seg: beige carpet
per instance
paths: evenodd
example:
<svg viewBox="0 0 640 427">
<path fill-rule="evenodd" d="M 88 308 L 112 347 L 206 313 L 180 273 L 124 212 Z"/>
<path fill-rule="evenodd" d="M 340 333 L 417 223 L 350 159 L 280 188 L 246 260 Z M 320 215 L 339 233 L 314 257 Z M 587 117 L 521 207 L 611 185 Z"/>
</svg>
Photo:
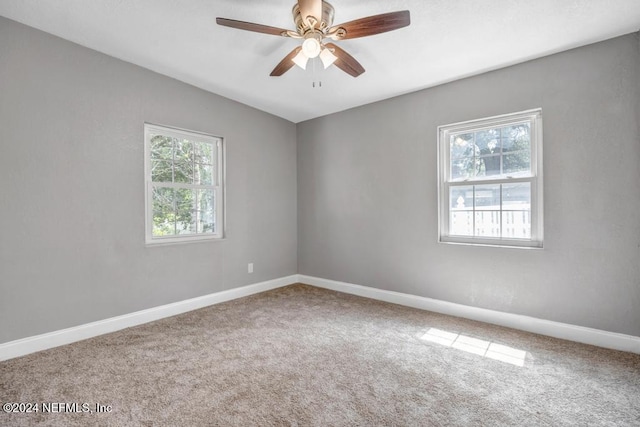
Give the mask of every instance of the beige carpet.
<svg viewBox="0 0 640 427">
<path fill-rule="evenodd" d="M 303 425 L 324 426 L 535 425 L 640 425 L 640 355 L 612 351 L 375 301 L 303 285 L 294 285 L 65 346 L 0 363 L 0 402 L 77 403 L 80 411 L 84 402 L 94 411 L 96 403 L 113 407 L 110 413 L 61 413 L 58 405 L 58 413 L 0 414 L 1 426 L 55 425 L 76 426 L 200 426 Z"/>
</svg>

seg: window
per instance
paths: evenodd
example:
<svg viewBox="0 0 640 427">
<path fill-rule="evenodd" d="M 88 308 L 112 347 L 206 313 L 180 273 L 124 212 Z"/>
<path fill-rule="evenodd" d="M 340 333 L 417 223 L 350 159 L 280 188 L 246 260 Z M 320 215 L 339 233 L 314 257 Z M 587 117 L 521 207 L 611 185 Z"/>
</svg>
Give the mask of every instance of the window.
<svg viewBox="0 0 640 427">
<path fill-rule="evenodd" d="M 438 127 L 439 189 L 439 237 L 441 242 L 481 244 L 507 246 L 542 247 L 543 236 L 542 161 L 542 126 L 541 109 L 522 112 Z"/>
<path fill-rule="evenodd" d="M 147 124 L 145 125 L 146 244 L 172 243 L 211 239 L 219 239 L 223 237 L 223 175 L 223 138 L 193 132 Z"/>
</svg>

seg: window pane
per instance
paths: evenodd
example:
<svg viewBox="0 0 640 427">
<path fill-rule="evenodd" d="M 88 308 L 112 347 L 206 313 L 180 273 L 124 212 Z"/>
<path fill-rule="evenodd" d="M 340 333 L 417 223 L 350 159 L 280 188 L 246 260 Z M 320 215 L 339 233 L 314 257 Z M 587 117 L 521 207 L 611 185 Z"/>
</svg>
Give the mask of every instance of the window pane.
<svg viewBox="0 0 640 427">
<path fill-rule="evenodd" d="M 176 230 L 177 234 L 192 234 L 196 232 L 195 221 L 195 194 L 196 190 L 179 188 L 175 190 L 176 206 Z"/>
<path fill-rule="evenodd" d="M 450 141 L 450 148 L 451 168 L 450 179 L 454 180 L 467 179 L 475 176 L 478 163 L 477 159 L 475 157 L 476 153 L 476 149 L 473 138 L 474 134 L 472 133 L 451 136 Z"/>
<path fill-rule="evenodd" d="M 174 210 L 174 189 L 165 187 L 153 187 L 153 204 L 154 210 L 157 208 L 167 209 Z"/>
<path fill-rule="evenodd" d="M 210 143 L 194 142 L 194 154 L 196 163 L 207 164 L 211 165 L 214 163 L 213 160 L 214 146 Z"/>
<path fill-rule="evenodd" d="M 208 233 L 214 233 L 215 231 L 213 216 L 213 212 L 206 212 L 196 211 L 196 217 L 197 233 L 201 234 Z"/>
<path fill-rule="evenodd" d="M 510 174 L 521 172 L 529 172 L 531 168 L 531 155 L 530 126 L 529 122 L 507 127 L 502 129 L 503 161 L 503 173 Z"/>
<path fill-rule="evenodd" d="M 450 189 L 450 202 L 452 210 L 472 210 L 474 201 L 473 186 L 451 186 Z"/>
<path fill-rule="evenodd" d="M 201 185 L 213 185 L 213 165 L 208 165 L 200 164 L 196 163 L 194 166 L 194 183 Z"/>
<path fill-rule="evenodd" d="M 504 184 L 502 186 L 502 196 L 503 210 L 530 210 L 531 198 L 531 184 L 528 182 L 522 182 L 524 183 Z"/>
<path fill-rule="evenodd" d="M 475 236 L 482 237 L 500 237 L 501 229 L 501 225 L 500 210 L 483 210 L 475 212 Z"/>
<path fill-rule="evenodd" d="M 450 206 L 449 231 L 451 235 L 466 236 L 473 236 L 473 186 L 458 186 L 454 187 L 450 187 Z"/>
<path fill-rule="evenodd" d="M 514 184 L 504 184 L 502 187 L 503 206 L 502 221 L 503 237 L 508 238 L 531 238 L 531 187 L 530 183 L 518 183 Z"/>
<path fill-rule="evenodd" d="M 500 174 L 500 155 L 492 155 L 490 156 L 482 157 L 478 159 L 479 166 L 477 169 L 477 176 L 492 176 Z"/>
<path fill-rule="evenodd" d="M 475 204 L 475 218 L 474 235 L 486 237 L 500 237 L 501 218 L 500 217 L 500 189 L 502 187 L 498 184 L 493 184 L 489 185 L 481 185 L 475 186 L 474 196 Z"/>
<path fill-rule="evenodd" d="M 162 236 L 175 234 L 175 222 L 174 199 L 174 189 L 171 188 L 155 187 L 153 189 L 152 201 L 153 219 L 153 228 L 152 232 L 153 236 Z"/>
<path fill-rule="evenodd" d="M 530 150 L 530 123 L 524 123 L 508 127 L 502 128 L 502 151 L 504 152 L 524 150 Z"/>
<path fill-rule="evenodd" d="M 505 174 L 511 174 L 521 172 L 529 172 L 531 169 L 531 158 L 530 151 L 519 151 L 504 155 L 503 160 L 504 165 L 503 166 Z"/>
<path fill-rule="evenodd" d="M 476 166 L 479 162 L 479 160 L 472 157 L 465 158 L 451 159 L 451 178 L 449 179 L 456 180 L 472 178 L 475 175 L 477 167 Z"/>
<path fill-rule="evenodd" d="M 489 184 L 487 185 L 479 185 L 475 186 L 475 206 L 476 210 L 500 210 L 500 184 Z"/>
<path fill-rule="evenodd" d="M 530 211 L 502 211 L 503 233 L 503 238 L 516 238 L 531 239 L 531 216 Z"/>
<path fill-rule="evenodd" d="M 193 163 L 185 163 L 182 162 L 178 163 L 174 163 L 174 182 L 179 183 L 189 183 L 189 184 L 193 183 L 194 167 Z"/>
<path fill-rule="evenodd" d="M 500 129 L 489 129 L 482 131 L 476 132 L 475 137 L 475 141 L 478 151 L 478 155 L 500 154 Z"/>
<path fill-rule="evenodd" d="M 169 182 L 169 183 L 173 181 L 172 168 L 172 162 L 163 160 L 152 160 L 151 165 L 151 176 L 153 182 Z"/>
<path fill-rule="evenodd" d="M 174 139 L 172 138 L 161 135 L 153 135 L 150 140 L 151 155 L 151 159 L 160 160 L 167 160 L 171 161 L 173 158 L 173 143 Z"/>
<path fill-rule="evenodd" d="M 197 209 L 203 211 L 214 211 L 214 189 L 202 189 L 197 191 Z"/>
<path fill-rule="evenodd" d="M 175 216 L 172 211 L 168 216 L 165 212 L 158 212 L 154 211 L 153 216 L 153 236 L 166 236 L 175 234 Z"/>
<path fill-rule="evenodd" d="M 451 235 L 462 236 L 473 236 L 473 211 L 470 210 L 466 211 L 451 210 L 450 214 L 450 218 L 449 231 Z"/>
<path fill-rule="evenodd" d="M 193 143 L 186 139 L 176 140 L 174 147 L 174 156 L 175 162 L 182 162 L 189 163 L 193 162 Z"/>
<path fill-rule="evenodd" d="M 185 140 L 177 143 L 176 147 L 174 165 L 174 182 L 179 183 L 193 183 L 193 159 L 192 144 Z"/>
<path fill-rule="evenodd" d="M 214 190 L 210 189 L 204 190 L 197 190 L 198 194 L 197 210 L 197 219 L 196 224 L 198 233 L 211 233 L 215 232 L 215 201 Z"/>
<path fill-rule="evenodd" d="M 190 211 L 195 209 L 195 194 L 196 190 L 183 188 L 175 189 L 176 209 L 178 211 Z"/>
<path fill-rule="evenodd" d="M 475 153 L 474 149 L 475 147 L 473 140 L 473 133 L 467 133 L 469 134 L 452 135 L 450 141 L 450 155 L 451 159 L 456 159 L 462 157 L 473 157 Z"/>
</svg>

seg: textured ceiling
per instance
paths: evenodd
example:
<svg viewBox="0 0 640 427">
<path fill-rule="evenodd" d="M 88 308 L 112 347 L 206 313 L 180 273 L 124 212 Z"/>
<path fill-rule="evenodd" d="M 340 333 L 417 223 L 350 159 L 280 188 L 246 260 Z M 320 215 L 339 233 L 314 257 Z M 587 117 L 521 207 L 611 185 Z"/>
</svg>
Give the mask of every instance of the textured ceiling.
<svg viewBox="0 0 640 427">
<path fill-rule="evenodd" d="M 270 77 L 269 73 L 281 59 L 299 43 L 292 39 L 232 29 L 216 25 L 215 18 L 222 17 L 293 29 L 291 10 L 295 0 L 0 0 L 0 15 L 257 108 L 294 122 L 298 122 L 568 49 L 640 30 L 640 0 L 437 0 L 379 1 L 333 0 L 336 24 L 375 14 L 407 9 L 411 12 L 411 26 L 396 31 L 337 43 L 359 61 L 367 71 L 356 79 L 333 67 L 323 70 L 319 61 L 305 71 L 295 67 L 281 77 Z"/>
</svg>

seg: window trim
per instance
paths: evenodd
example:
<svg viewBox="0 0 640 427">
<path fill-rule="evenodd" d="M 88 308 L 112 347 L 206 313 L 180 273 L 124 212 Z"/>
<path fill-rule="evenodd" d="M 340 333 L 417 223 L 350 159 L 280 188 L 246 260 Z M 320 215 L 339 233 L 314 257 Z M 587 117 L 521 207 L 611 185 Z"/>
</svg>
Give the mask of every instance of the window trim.
<svg viewBox="0 0 640 427">
<path fill-rule="evenodd" d="M 166 245 L 225 240 L 226 231 L 226 145 L 223 137 L 175 127 L 144 122 L 144 174 L 145 204 L 145 245 L 150 246 Z M 155 132 L 168 136 L 181 138 L 186 137 L 214 143 L 216 147 L 215 169 L 217 185 L 209 186 L 203 186 L 209 188 L 214 187 L 216 202 L 216 233 L 184 235 L 174 235 L 158 237 L 153 237 L 153 211 L 152 188 L 154 184 L 151 178 L 151 167 L 150 134 Z M 171 183 L 166 183 L 162 186 L 180 188 L 203 187 L 195 184 Z"/>
<path fill-rule="evenodd" d="M 504 247 L 529 248 L 543 248 L 543 157 L 542 108 L 537 108 L 529 110 L 438 126 L 437 131 L 438 217 L 438 242 L 447 243 Z M 530 182 L 531 188 L 531 239 L 525 239 L 482 237 L 453 236 L 449 235 L 450 208 L 449 191 L 450 186 L 514 183 L 518 182 Z M 449 138 L 452 133 L 462 133 L 502 127 L 523 122 L 531 122 L 531 175 L 526 176 L 502 177 L 485 177 L 481 179 L 450 181 L 450 157 Z"/>
</svg>

